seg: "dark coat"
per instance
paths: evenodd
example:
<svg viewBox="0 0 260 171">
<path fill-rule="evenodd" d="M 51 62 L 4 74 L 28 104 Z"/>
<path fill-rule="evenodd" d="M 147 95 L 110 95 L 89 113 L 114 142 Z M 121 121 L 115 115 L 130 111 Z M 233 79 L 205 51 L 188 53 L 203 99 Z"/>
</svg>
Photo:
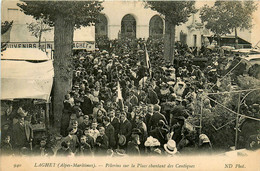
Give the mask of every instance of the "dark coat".
<svg viewBox="0 0 260 171">
<path fill-rule="evenodd" d="M 18 121 L 13 127 L 13 137 L 12 135 L 13 144 L 14 148 L 29 147 L 29 144 L 30 142 L 33 138 L 33 132 L 32 127 L 28 124 L 25 123 L 22 127 Z"/>
<path fill-rule="evenodd" d="M 118 132 L 119 134 L 120 124 L 119 119 L 115 117 L 111 122 L 111 124 L 114 128 L 115 134 L 115 138 L 117 142 Z"/>
<path fill-rule="evenodd" d="M 78 128 L 83 131 L 88 127 L 90 126 L 90 121 L 87 125 L 85 122 L 81 122 L 83 123 L 79 124 Z"/>
<path fill-rule="evenodd" d="M 133 141 L 129 141 L 131 142 L 128 142 L 127 149 L 127 154 L 129 155 L 136 156 L 140 156 L 140 150 L 137 143 Z"/>
<path fill-rule="evenodd" d="M 63 102 L 64 108 L 62 112 L 61 123 L 61 125 L 60 132 L 63 137 L 67 136 L 68 135 L 67 128 L 69 127 L 71 112 L 72 112 L 72 108 L 71 104 L 67 101 L 65 101 Z"/>
<path fill-rule="evenodd" d="M 92 155 L 92 153 L 91 146 L 87 143 L 83 144 L 80 144 L 77 149 L 76 152 L 76 156 L 87 156 Z"/>
<path fill-rule="evenodd" d="M 119 133 L 120 135 L 124 135 L 126 137 L 126 141 L 128 142 L 130 138 L 132 127 L 132 126 L 129 120 L 126 119 L 125 122 L 121 123 L 123 122 L 120 122 L 120 128 Z"/>
<path fill-rule="evenodd" d="M 164 115 L 158 112 L 154 112 L 154 113 L 151 117 L 149 122 L 150 130 L 155 129 L 153 128 L 157 127 L 157 125 L 159 122 L 159 120 L 162 120 L 166 123 L 164 124 L 168 124 L 168 123 Z"/>
<path fill-rule="evenodd" d="M 150 124 L 149 126 L 150 123 L 149 122 L 151 118 L 152 115 L 151 115 L 147 113 L 145 116 L 144 121 L 145 125 L 146 123 L 147 128 L 147 132 L 150 132 Z"/>
<path fill-rule="evenodd" d="M 88 135 L 86 135 L 86 143 L 90 145 L 91 149 L 95 148 L 94 147 L 94 138 L 92 136 Z"/>
<path fill-rule="evenodd" d="M 84 102 L 81 103 L 81 107 L 82 111 L 84 114 L 84 115 L 88 115 L 93 113 L 93 103 L 91 99 L 89 97 L 85 96 L 84 97 Z"/>
<path fill-rule="evenodd" d="M 146 101 L 150 104 L 157 104 L 158 102 L 158 97 L 155 91 L 149 89 L 148 91 L 147 100 L 149 101 Z"/>
<path fill-rule="evenodd" d="M 141 123 L 136 125 L 136 128 L 140 130 L 141 132 L 140 136 L 139 134 L 140 142 L 141 142 L 140 146 L 145 147 L 143 146 L 148 136 L 146 124 L 143 122 Z"/>
<path fill-rule="evenodd" d="M 80 106 L 75 105 L 72 107 L 72 111 L 75 115 L 76 113 L 77 119 L 80 115 L 81 110 L 82 111 L 80 107 Z"/>
<path fill-rule="evenodd" d="M 114 148 L 116 144 L 115 135 L 115 131 L 113 126 L 109 123 L 109 125 L 107 126 L 105 126 L 105 133 L 108 138 L 109 144 L 109 148 Z"/>
<path fill-rule="evenodd" d="M 69 136 L 65 137 L 64 140 L 65 142 L 68 141 L 70 142 L 70 145 L 69 146 L 73 153 L 76 151 L 76 147 L 77 148 L 79 143 L 78 138 L 76 135 L 72 135 L 71 137 Z"/>
<path fill-rule="evenodd" d="M 98 136 L 96 140 L 95 150 L 95 154 L 100 155 L 105 155 L 107 151 L 109 146 L 108 137 L 105 135 L 101 136 Z M 97 144 L 100 143 L 100 146 Z"/>
</svg>

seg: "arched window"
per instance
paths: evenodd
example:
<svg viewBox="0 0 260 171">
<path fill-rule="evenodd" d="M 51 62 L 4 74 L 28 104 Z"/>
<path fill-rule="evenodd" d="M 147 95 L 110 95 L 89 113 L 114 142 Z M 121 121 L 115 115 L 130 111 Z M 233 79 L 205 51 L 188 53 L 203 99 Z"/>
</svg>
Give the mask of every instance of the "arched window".
<svg viewBox="0 0 260 171">
<path fill-rule="evenodd" d="M 161 37 L 163 34 L 163 21 L 161 17 L 157 15 L 153 16 L 150 20 L 149 25 L 149 36 L 152 37 Z"/>
<path fill-rule="evenodd" d="M 121 37 L 125 37 L 136 38 L 136 21 L 134 17 L 132 15 L 128 14 L 126 15 L 122 18 L 121 25 Z"/>
<path fill-rule="evenodd" d="M 95 25 L 95 36 L 96 38 L 103 37 L 107 37 L 108 35 L 108 24 L 106 16 L 102 14 L 101 13 L 98 17 L 98 21 Z"/>
</svg>

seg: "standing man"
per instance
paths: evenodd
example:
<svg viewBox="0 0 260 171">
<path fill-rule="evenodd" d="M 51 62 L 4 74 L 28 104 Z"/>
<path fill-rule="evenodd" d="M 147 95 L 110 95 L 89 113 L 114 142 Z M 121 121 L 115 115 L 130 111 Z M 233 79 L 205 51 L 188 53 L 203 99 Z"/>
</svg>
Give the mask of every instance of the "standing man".
<svg viewBox="0 0 260 171">
<path fill-rule="evenodd" d="M 150 104 L 148 106 L 147 112 L 144 119 L 144 122 L 146 125 L 148 133 L 150 131 L 150 127 L 149 122 L 153 114 L 153 106 L 154 105 Z"/>
<path fill-rule="evenodd" d="M 32 127 L 24 122 L 24 117 L 20 116 L 19 115 L 18 121 L 13 127 L 13 137 L 12 135 L 13 145 L 14 149 L 19 151 L 22 147 L 26 147 L 32 149 L 33 132 Z"/>
<path fill-rule="evenodd" d="M 108 138 L 109 146 L 109 148 L 113 149 L 117 148 L 114 146 L 116 145 L 115 136 L 115 132 L 114 128 L 111 124 L 110 122 L 110 118 L 107 116 L 106 115 L 103 119 L 103 121 L 105 129 L 105 133 Z"/>
<path fill-rule="evenodd" d="M 159 122 L 159 120 L 163 120 L 166 125 L 168 124 L 168 123 L 164 115 L 160 113 L 161 108 L 160 106 L 156 104 L 153 109 L 154 109 L 154 111 L 153 115 L 152 115 L 150 120 L 149 123 L 150 129 L 148 130 L 152 130 L 156 128 Z"/>
<path fill-rule="evenodd" d="M 126 148 L 126 146 L 128 142 L 130 139 L 131 134 L 132 126 L 130 122 L 126 117 L 126 114 L 124 113 L 123 112 L 120 116 L 120 128 L 119 133 L 120 135 L 124 135 L 126 138 L 126 145 L 122 147 L 125 148 Z"/>
<path fill-rule="evenodd" d="M 109 112 L 110 122 L 111 124 L 114 128 L 114 132 L 116 144 L 117 147 L 118 138 L 119 128 L 120 130 L 119 126 L 120 127 L 119 119 L 116 117 L 115 116 L 115 110 L 110 110 Z"/>
</svg>

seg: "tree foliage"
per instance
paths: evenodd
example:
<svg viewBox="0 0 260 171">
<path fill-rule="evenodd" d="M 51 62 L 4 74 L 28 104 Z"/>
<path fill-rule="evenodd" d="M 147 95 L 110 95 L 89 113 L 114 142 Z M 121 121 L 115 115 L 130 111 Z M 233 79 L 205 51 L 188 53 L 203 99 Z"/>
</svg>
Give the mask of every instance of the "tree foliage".
<svg viewBox="0 0 260 171">
<path fill-rule="evenodd" d="M 75 27 L 79 28 L 81 26 L 88 26 L 95 22 L 99 13 L 103 8 L 101 4 L 101 2 L 95 1 L 33 1 L 21 0 L 25 3 L 19 3 L 17 4 L 26 15 L 31 15 L 36 19 L 40 19 L 40 18 L 44 19 L 43 21 L 51 26 L 55 26 L 55 20 L 57 19 L 57 15 L 59 15 L 63 16 L 64 21 L 69 22 L 75 23 Z"/>
<path fill-rule="evenodd" d="M 194 5 L 195 3 L 195 1 L 147 1 L 148 7 L 152 8 L 151 9 L 156 11 L 166 17 L 167 16 L 169 16 L 169 20 L 172 24 L 177 25 L 179 25 L 188 21 L 188 19 L 191 15 L 193 13 L 197 12 Z"/>
<path fill-rule="evenodd" d="M 10 22 L 6 21 L 5 22 L 1 22 L 1 35 L 5 34 L 8 30 L 12 27 L 13 21 Z"/>
<path fill-rule="evenodd" d="M 1 22 L 1 35 L 5 34 L 9 29 L 11 29 L 13 22 L 13 21 L 10 22 L 6 21 L 5 22 Z M 1 42 L 1 52 L 5 50 L 7 46 L 7 43 L 9 42 Z"/>
<path fill-rule="evenodd" d="M 252 1 L 216 1 L 214 5 L 215 6 L 210 7 L 207 5 L 201 8 L 200 13 L 200 17 L 202 21 L 206 23 L 205 26 L 207 29 L 211 30 L 214 34 L 218 36 L 232 33 L 237 27 L 241 30 L 246 29 L 250 29 L 252 26 L 252 16 L 253 12 L 257 10 L 257 5 Z"/>
</svg>

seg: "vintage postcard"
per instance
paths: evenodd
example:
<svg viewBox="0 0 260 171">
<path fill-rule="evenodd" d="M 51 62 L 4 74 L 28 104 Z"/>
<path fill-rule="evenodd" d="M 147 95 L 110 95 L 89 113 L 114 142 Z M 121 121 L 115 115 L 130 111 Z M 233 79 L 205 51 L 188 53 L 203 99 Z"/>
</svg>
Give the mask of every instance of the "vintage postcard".
<svg viewBox="0 0 260 171">
<path fill-rule="evenodd" d="M 21 171 L 34 170 L 187 170 L 260 170 L 260 14 L 260 1 L 192 1 L 108 0 L 90 1 L 66 0 L 2 0 L 1 5 L 1 142 L 0 171 L 17 170 Z"/>
</svg>

